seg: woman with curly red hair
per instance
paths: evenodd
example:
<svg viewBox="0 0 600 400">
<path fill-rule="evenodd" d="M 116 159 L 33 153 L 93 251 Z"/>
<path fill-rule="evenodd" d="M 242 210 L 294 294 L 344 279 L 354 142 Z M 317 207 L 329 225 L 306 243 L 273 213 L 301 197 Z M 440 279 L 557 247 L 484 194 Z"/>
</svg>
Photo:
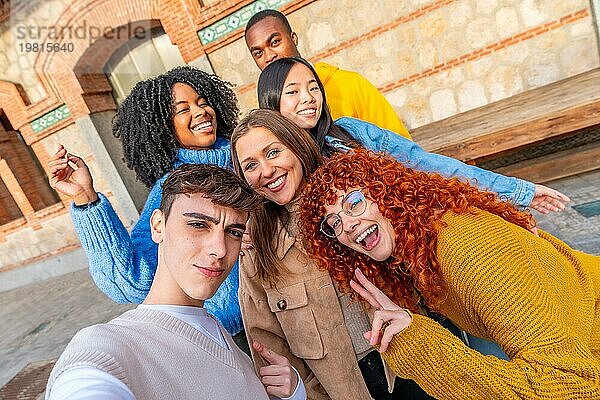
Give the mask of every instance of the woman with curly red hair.
<svg viewBox="0 0 600 400">
<path fill-rule="evenodd" d="M 300 225 L 307 253 L 337 281 L 342 291 L 355 290 L 377 309 L 371 331 L 364 335 L 374 345 L 379 345 L 385 360 L 400 377 L 413 379 L 433 397 L 462 399 L 531 398 L 600 398 L 600 307 L 600 258 L 574 250 L 558 239 L 542 231 L 537 236 L 532 233 L 532 216 L 498 200 L 493 194 L 482 192 L 460 181 L 409 169 L 387 156 L 357 149 L 345 154 L 336 154 L 313 174 L 304 188 L 300 211 Z M 426 310 L 447 318 L 469 333 L 499 343 L 511 360 L 507 361 L 476 353 L 427 315 Z"/>
</svg>

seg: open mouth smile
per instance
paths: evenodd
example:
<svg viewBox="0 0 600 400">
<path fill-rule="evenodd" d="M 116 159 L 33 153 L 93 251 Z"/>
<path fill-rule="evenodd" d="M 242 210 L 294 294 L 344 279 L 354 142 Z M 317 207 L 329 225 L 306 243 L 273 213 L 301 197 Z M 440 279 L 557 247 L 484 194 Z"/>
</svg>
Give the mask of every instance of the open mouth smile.
<svg viewBox="0 0 600 400">
<path fill-rule="evenodd" d="M 373 224 L 367 228 L 354 239 L 356 243 L 368 251 L 373 249 L 379 242 L 380 238 L 379 232 L 379 228 L 377 224 Z"/>
<path fill-rule="evenodd" d="M 207 120 L 209 121 L 205 121 L 192 125 L 190 129 L 194 132 L 208 131 L 212 131 L 213 127 L 212 126 L 212 120 Z"/>
<path fill-rule="evenodd" d="M 297 114 L 301 116 L 306 116 L 311 117 L 316 115 L 316 108 L 309 108 L 311 109 L 306 109 L 298 111 Z"/>
<path fill-rule="evenodd" d="M 265 185 L 266 188 L 272 191 L 277 191 L 281 189 L 283 187 L 287 177 L 287 174 L 285 174 Z"/>
</svg>

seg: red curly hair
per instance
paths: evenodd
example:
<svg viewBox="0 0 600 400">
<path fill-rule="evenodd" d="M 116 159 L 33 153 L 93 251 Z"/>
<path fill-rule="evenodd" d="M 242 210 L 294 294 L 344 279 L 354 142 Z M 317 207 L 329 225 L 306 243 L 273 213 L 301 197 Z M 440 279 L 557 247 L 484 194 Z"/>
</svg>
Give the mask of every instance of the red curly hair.
<svg viewBox="0 0 600 400">
<path fill-rule="evenodd" d="M 455 178 L 446 179 L 439 175 L 420 172 L 410 169 L 388 156 L 357 148 L 351 152 L 336 154 L 310 177 L 304 189 L 300 207 L 300 227 L 307 253 L 314 259 L 320 268 L 326 269 L 344 292 L 353 293 L 348 282 L 353 278 L 355 268 L 359 267 L 365 275 L 398 304 L 415 311 L 423 304 L 436 311 L 445 297 L 446 288 L 440 273 L 440 265 L 436 255 L 437 235 L 443 213 L 450 211 L 460 214 L 473 213 L 478 209 L 485 210 L 529 230 L 535 225 L 532 216 L 516 209 L 513 205 L 500 201 L 495 194 L 481 191 Z M 390 221 L 396 234 L 396 245 L 392 257 L 383 262 L 376 261 L 343 245 L 338 241 L 324 235 L 320 230 L 320 225 L 325 213 L 325 205 L 335 204 L 338 198 L 336 190 L 346 191 L 361 187 L 366 198 L 377 204 L 382 215 Z"/>
</svg>

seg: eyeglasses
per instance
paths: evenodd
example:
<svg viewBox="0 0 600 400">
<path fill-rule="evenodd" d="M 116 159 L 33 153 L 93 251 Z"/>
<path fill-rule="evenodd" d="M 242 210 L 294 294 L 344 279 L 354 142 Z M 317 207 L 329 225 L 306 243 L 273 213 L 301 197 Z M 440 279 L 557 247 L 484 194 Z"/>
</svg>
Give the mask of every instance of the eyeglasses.
<svg viewBox="0 0 600 400">
<path fill-rule="evenodd" d="M 366 200 L 363 194 L 360 190 L 354 190 L 347 194 L 343 199 L 341 205 L 342 209 L 337 213 L 331 213 L 324 217 L 323 221 L 321 223 L 320 229 L 322 233 L 331 238 L 336 238 L 342 233 L 343 229 L 342 220 L 340 216 L 342 212 L 349 216 L 354 217 L 359 216 L 365 212 L 367 204 Z"/>
</svg>

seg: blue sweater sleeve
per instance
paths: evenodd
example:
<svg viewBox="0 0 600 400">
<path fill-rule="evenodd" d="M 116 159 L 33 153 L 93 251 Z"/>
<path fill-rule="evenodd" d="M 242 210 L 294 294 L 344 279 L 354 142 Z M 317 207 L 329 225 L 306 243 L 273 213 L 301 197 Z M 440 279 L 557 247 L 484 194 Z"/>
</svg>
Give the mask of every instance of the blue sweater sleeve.
<svg viewBox="0 0 600 400">
<path fill-rule="evenodd" d="M 498 194 L 501 199 L 508 201 L 518 206 L 525 207 L 531 203 L 535 190 L 535 185 L 530 182 L 516 178 L 502 175 L 473 166 L 467 165 L 458 160 L 438 154 L 426 152 L 414 142 L 367 122 L 347 117 L 339 118 L 335 123 L 348 131 L 353 137 L 367 148 L 377 152 L 381 151 L 389 154 L 408 167 L 425 172 L 435 172 L 447 177 L 459 177 L 466 178 L 468 182 L 482 190 L 492 191 Z"/>
<path fill-rule="evenodd" d="M 141 303 L 149 291 L 157 264 L 157 246 L 151 239 L 149 220 L 153 210 L 159 206 L 162 193 L 161 186 L 163 178 L 155 184 L 151 191 L 138 221 L 135 225 L 130 236 L 105 195 L 99 194 L 100 202 L 93 206 L 82 209 L 72 206 L 71 213 L 76 232 L 88 257 L 90 273 L 97 287 L 109 297 L 115 301 L 123 303 L 129 302 Z"/>
<path fill-rule="evenodd" d="M 130 235 L 120 220 L 107 198 L 99 193 L 100 202 L 93 206 L 82 209 L 72 206 L 71 213 L 77 234 L 88 257 L 90 274 L 98 288 L 113 300 L 122 303 L 141 303 L 149 292 L 157 265 L 158 246 L 151 240 L 150 218 L 154 209 L 159 208 L 164 177 L 153 186 L 143 210 Z M 241 331 L 242 327 L 241 313 L 237 293 L 239 285 L 237 262 L 232 271 L 212 298 L 205 301 L 205 308 L 233 335 Z"/>
</svg>

